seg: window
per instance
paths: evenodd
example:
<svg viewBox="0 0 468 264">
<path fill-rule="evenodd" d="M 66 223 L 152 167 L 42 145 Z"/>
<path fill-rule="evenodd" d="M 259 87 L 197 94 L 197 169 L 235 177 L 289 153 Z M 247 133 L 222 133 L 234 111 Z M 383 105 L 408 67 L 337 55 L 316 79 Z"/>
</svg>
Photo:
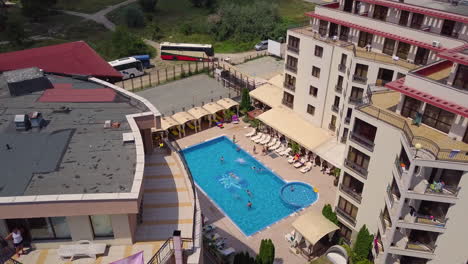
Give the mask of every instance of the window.
<svg viewBox="0 0 468 264">
<path fill-rule="evenodd" d="M 409 17 L 409 11 L 403 11 L 402 9 L 399 21 L 399 25 L 406 26 L 407 26 Z"/>
<path fill-rule="evenodd" d="M 336 123 L 337 117 L 335 115 L 331 115 L 331 120 L 329 125 L 329 129 L 334 131 L 336 128 Z"/>
<path fill-rule="evenodd" d="M 417 116 L 417 112 L 418 114 L 421 105 L 421 101 L 418 100 L 411 97 L 405 96 L 405 100 L 401 111 L 401 115 L 405 117 L 409 117 L 413 119 L 415 119 Z"/>
<path fill-rule="evenodd" d="M 315 54 L 314 52 L 315 56 L 316 56 L 321 58 L 323 55 L 323 47 L 317 46 L 316 44 L 315 49 Z"/>
<path fill-rule="evenodd" d="M 357 75 L 364 78 L 367 78 L 368 66 L 369 65 L 357 64 L 356 63 L 355 75 Z"/>
<path fill-rule="evenodd" d="M 291 71 L 296 72 L 297 70 L 298 59 L 294 57 L 288 55 L 286 62 L 286 68 Z"/>
<path fill-rule="evenodd" d="M 363 48 L 364 47 L 368 44 L 372 44 L 373 36 L 372 34 L 362 31 L 360 31 L 359 36 L 358 46 Z"/>
<path fill-rule="evenodd" d="M 309 104 L 307 106 L 307 113 L 311 115 L 314 115 L 315 113 L 315 107 Z"/>
<path fill-rule="evenodd" d="M 358 208 L 349 202 L 345 199 L 340 196 L 339 198 L 338 207 L 340 209 L 350 217 L 354 220 L 355 220 L 358 212 Z"/>
<path fill-rule="evenodd" d="M 465 132 L 465 134 L 463 138 L 463 142 L 466 143 L 468 143 L 468 127 Z"/>
<path fill-rule="evenodd" d="M 355 87 L 353 86 L 351 91 L 350 98 L 351 101 L 361 101 L 363 96 L 363 89 L 358 87 Z"/>
<path fill-rule="evenodd" d="M 332 23 L 330 21 L 329 32 L 329 36 L 332 37 L 338 36 L 338 24 Z"/>
<path fill-rule="evenodd" d="M 285 74 L 285 76 L 284 87 L 294 91 L 295 89 L 295 85 L 296 79 L 295 77 L 288 74 Z"/>
<path fill-rule="evenodd" d="M 411 45 L 403 42 L 399 42 L 396 55 L 397 56 L 402 59 L 407 59 L 410 48 Z"/>
<path fill-rule="evenodd" d="M 384 45 L 382 52 L 385 54 L 392 56 L 395 48 L 395 42 L 397 41 L 387 38 L 385 38 Z"/>
<path fill-rule="evenodd" d="M 337 84 L 336 88 L 339 92 L 340 91 L 343 89 L 343 83 L 344 79 L 343 76 L 339 75 L 337 80 Z"/>
<path fill-rule="evenodd" d="M 315 86 L 310 86 L 309 89 L 309 94 L 315 97 L 317 97 L 318 92 L 318 88 L 314 87 Z"/>
<path fill-rule="evenodd" d="M 26 228 L 29 232 L 33 240 L 54 239 L 66 239 L 71 237 L 68 225 L 65 217 L 51 217 L 49 218 L 34 218 L 26 219 Z"/>
<path fill-rule="evenodd" d="M 357 143 L 371 151 L 373 151 L 374 147 L 374 142 L 376 134 L 377 129 L 376 127 L 369 124 L 368 123 L 356 118 L 351 137 L 353 141 Z"/>
<path fill-rule="evenodd" d="M 312 69 L 312 76 L 317 77 L 315 78 L 320 78 L 320 68 L 313 66 Z"/>
<path fill-rule="evenodd" d="M 391 82 L 393 78 L 394 72 L 395 71 L 383 68 L 379 68 L 376 84 L 378 86 L 382 86 L 389 82 Z"/>
<path fill-rule="evenodd" d="M 411 28 L 420 29 L 423 23 L 424 17 L 424 15 L 423 14 L 413 13 L 411 21 L 411 25 L 410 26 Z"/>
<path fill-rule="evenodd" d="M 291 108 L 293 107 L 294 100 L 294 96 L 286 92 L 283 93 L 283 98 L 282 103 L 287 106 Z"/>
<path fill-rule="evenodd" d="M 347 240 L 347 243 L 350 243 L 352 232 L 352 230 L 340 222 L 338 222 L 339 230 L 339 234 Z"/>
<path fill-rule="evenodd" d="M 373 18 L 376 19 L 384 21 L 386 20 L 388 9 L 388 7 L 377 5 L 375 5 L 374 13 L 373 14 Z"/>
<path fill-rule="evenodd" d="M 94 216 L 90 216 L 91 223 L 95 238 L 96 237 L 113 237 L 114 235 L 110 217 L 109 215 L 92 215 Z"/>
<path fill-rule="evenodd" d="M 299 51 L 300 39 L 296 37 L 289 35 L 288 38 L 288 50 L 292 51 L 297 53 Z"/>
<path fill-rule="evenodd" d="M 458 67 L 453 84 L 454 87 L 465 90 L 468 90 L 468 66 L 460 64 L 458 64 Z"/>
<path fill-rule="evenodd" d="M 348 41 L 349 32 L 349 28 L 344 26 L 341 26 L 341 29 L 339 39 L 342 41 L 346 41 L 344 42 Z"/>
<path fill-rule="evenodd" d="M 428 104 L 426 104 L 425 110 L 423 115 L 422 122 L 427 125 L 437 129 L 443 132 L 447 133 L 449 132 L 455 116 L 453 113 L 444 110 L 435 106 Z"/>
<path fill-rule="evenodd" d="M 417 50 L 415 57 L 414 63 L 417 65 L 423 65 L 427 64 L 430 51 L 429 50 L 424 48 L 418 47 Z"/>
<path fill-rule="evenodd" d="M 350 161 L 355 164 L 364 169 L 367 170 L 369 163 L 370 158 L 367 155 L 352 147 L 350 147 L 349 150 L 347 158 L 348 161 Z"/>
<path fill-rule="evenodd" d="M 340 64 L 342 65 L 346 65 L 347 57 L 347 55 L 343 53 L 341 57 Z"/>
<path fill-rule="evenodd" d="M 455 27 L 456 22 L 451 20 L 446 20 L 448 19 L 444 20 L 441 31 L 441 35 L 450 36 L 452 36 L 453 32 L 453 31 Z"/>
<path fill-rule="evenodd" d="M 322 36 L 326 36 L 328 27 L 328 21 L 322 20 L 320 20 L 319 29 L 319 34 Z"/>
<path fill-rule="evenodd" d="M 334 100 L 334 104 L 333 105 L 337 107 L 339 107 L 340 101 L 340 97 L 336 96 L 335 96 Z"/>
</svg>

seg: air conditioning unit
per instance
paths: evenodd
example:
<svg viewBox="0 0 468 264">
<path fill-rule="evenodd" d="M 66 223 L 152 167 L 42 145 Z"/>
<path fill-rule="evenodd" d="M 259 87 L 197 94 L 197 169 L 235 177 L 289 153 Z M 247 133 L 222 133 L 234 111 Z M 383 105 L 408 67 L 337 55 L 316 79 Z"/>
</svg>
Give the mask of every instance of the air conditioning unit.
<svg viewBox="0 0 468 264">
<path fill-rule="evenodd" d="M 440 42 L 435 40 L 433 41 L 432 42 L 432 46 L 435 47 L 440 47 Z"/>
</svg>

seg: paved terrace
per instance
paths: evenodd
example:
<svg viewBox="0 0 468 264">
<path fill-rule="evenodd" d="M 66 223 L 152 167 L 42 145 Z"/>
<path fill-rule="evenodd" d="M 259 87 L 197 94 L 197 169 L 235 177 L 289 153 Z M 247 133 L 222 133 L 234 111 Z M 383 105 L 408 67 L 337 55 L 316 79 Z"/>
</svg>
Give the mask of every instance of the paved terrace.
<svg viewBox="0 0 468 264">
<path fill-rule="evenodd" d="M 424 124 L 417 126 L 412 124 L 412 119 L 406 118 L 395 113 L 394 110 L 399 102 L 400 98 L 400 93 L 391 91 L 372 94 L 372 104 L 360 108 L 359 110 L 404 131 L 406 136 L 407 135 L 429 139 L 433 144 L 423 141 L 412 140 L 412 143 L 421 143 L 424 148 L 434 151 L 438 159 L 455 161 L 468 162 L 468 156 L 463 153 L 468 151 L 468 144 L 461 141 L 457 141 L 450 138 L 447 134 L 443 133 Z M 461 152 L 453 158 L 449 158 L 450 150 L 461 150 Z M 437 146 L 441 150 L 437 152 L 436 151 Z"/>
<path fill-rule="evenodd" d="M 207 199 L 202 192 L 197 192 L 200 198 L 201 208 L 204 216 L 209 218 L 208 223 L 216 225 L 218 233 L 227 239 L 226 244 L 228 247 L 232 246 L 238 252 L 243 251 L 247 251 L 253 254 L 258 254 L 261 239 L 270 238 L 273 240 L 276 249 L 275 253 L 278 263 L 298 264 L 302 264 L 307 262 L 304 257 L 293 254 L 289 249 L 289 245 L 284 236 L 293 229 L 291 224 L 300 215 L 311 210 L 314 210 L 321 213 L 323 206 L 328 203 L 333 204 L 334 202 L 337 188 L 333 186 L 333 177 L 321 173 L 319 167 L 314 167 L 310 172 L 303 174 L 289 164 L 284 157 L 277 157 L 265 156 L 259 153 L 253 156 L 269 168 L 273 170 L 286 181 L 301 181 L 312 185 L 318 189 L 320 196 L 317 202 L 304 210 L 284 219 L 268 228 L 250 237 L 246 237 L 212 202 Z M 226 124 L 224 129 L 214 127 L 178 140 L 179 145 L 183 148 L 193 145 L 218 136 L 225 135 L 231 138 L 235 134 L 237 142 L 242 148 L 251 153 L 254 143 L 243 135 L 250 132 L 252 128 L 248 127 L 241 120 L 241 124 Z M 261 150 L 260 145 L 257 145 L 257 151 Z"/>
</svg>

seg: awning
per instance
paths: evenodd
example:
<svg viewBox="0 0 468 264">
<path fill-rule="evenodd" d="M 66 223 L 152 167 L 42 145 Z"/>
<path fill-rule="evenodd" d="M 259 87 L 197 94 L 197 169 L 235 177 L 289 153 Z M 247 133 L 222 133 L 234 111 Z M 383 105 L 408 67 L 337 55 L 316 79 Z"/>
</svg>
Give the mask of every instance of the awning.
<svg viewBox="0 0 468 264">
<path fill-rule="evenodd" d="M 338 142 L 335 137 L 333 139 L 326 142 L 318 147 L 314 152 L 329 163 L 336 167 L 341 168 L 343 167 L 343 161 L 344 161 L 346 145 Z"/>
<path fill-rule="evenodd" d="M 315 152 L 318 147 L 333 138 L 326 130 L 314 126 L 310 123 L 291 110 L 287 109 L 283 106 L 279 106 L 265 112 L 256 118 L 287 137 L 293 140 L 308 150 Z"/>
<path fill-rule="evenodd" d="M 170 117 L 161 117 L 161 129 L 152 128 L 152 132 L 167 130 L 175 126 L 180 125 L 177 121 Z"/>
<path fill-rule="evenodd" d="M 188 110 L 187 112 L 191 115 L 197 119 L 199 119 L 207 115 L 211 115 L 210 114 L 208 111 L 201 107 L 195 107 L 193 108 Z"/>
<path fill-rule="evenodd" d="M 201 106 L 210 113 L 213 114 L 215 114 L 220 111 L 224 110 L 224 108 L 216 103 L 212 102 L 211 102 Z"/>
<path fill-rule="evenodd" d="M 225 109 L 230 109 L 231 107 L 239 105 L 240 104 L 230 98 L 225 98 L 218 100 L 216 103 Z"/>
<path fill-rule="evenodd" d="M 291 224 L 295 229 L 298 232 L 309 242 L 314 245 L 323 237 L 328 234 L 339 229 L 339 227 L 323 216 L 320 212 L 311 211 L 297 218 L 298 219 Z"/>
<path fill-rule="evenodd" d="M 266 83 L 253 90 L 249 93 L 251 97 L 267 105 L 272 108 L 281 105 L 281 102 L 283 94 L 282 89 L 277 86 L 273 85 L 269 83 Z"/>
<path fill-rule="evenodd" d="M 186 112 L 179 112 L 173 115 L 172 114 L 172 118 L 176 121 L 181 124 L 183 124 L 189 121 L 191 121 L 197 119 L 190 114 Z"/>
<path fill-rule="evenodd" d="M 284 80 L 284 76 L 283 74 L 279 74 L 275 76 L 274 76 L 270 79 L 267 81 L 271 84 L 277 87 L 282 87 L 283 85 Z"/>
</svg>

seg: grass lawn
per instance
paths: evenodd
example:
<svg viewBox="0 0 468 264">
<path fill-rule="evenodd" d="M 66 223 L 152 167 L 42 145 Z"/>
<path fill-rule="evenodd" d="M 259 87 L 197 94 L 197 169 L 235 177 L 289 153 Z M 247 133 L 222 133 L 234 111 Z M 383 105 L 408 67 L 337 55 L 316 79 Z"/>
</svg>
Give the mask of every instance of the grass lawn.
<svg viewBox="0 0 468 264">
<path fill-rule="evenodd" d="M 147 25 L 154 21 L 161 30 L 163 36 L 160 42 L 164 41 L 190 43 L 211 43 L 217 53 L 228 53 L 252 50 L 254 45 L 261 39 L 241 43 L 228 40 L 226 41 L 216 41 L 210 33 L 202 33 L 184 34 L 181 29 L 181 25 L 189 24 L 193 27 L 195 32 L 207 32 L 208 25 L 207 20 L 210 13 L 207 9 L 193 7 L 190 0 L 159 0 L 157 7 L 157 11 L 153 14 L 146 14 Z M 305 24 L 308 20 L 303 13 L 314 10 L 314 4 L 309 3 L 302 0 L 279 0 L 279 14 L 289 27 L 292 27 Z M 125 25 L 125 16 L 126 8 L 132 6 L 138 8 L 138 3 L 134 3 L 118 9 L 108 14 L 108 18 L 117 25 Z M 143 28 L 141 29 L 132 29 L 133 32 L 150 39 L 150 33 L 148 29 Z"/>
<path fill-rule="evenodd" d="M 126 0 L 58 0 L 56 6 L 55 4 L 55 8 L 62 10 L 68 10 L 85 13 L 94 13 L 111 5 L 115 5 Z"/>
</svg>

